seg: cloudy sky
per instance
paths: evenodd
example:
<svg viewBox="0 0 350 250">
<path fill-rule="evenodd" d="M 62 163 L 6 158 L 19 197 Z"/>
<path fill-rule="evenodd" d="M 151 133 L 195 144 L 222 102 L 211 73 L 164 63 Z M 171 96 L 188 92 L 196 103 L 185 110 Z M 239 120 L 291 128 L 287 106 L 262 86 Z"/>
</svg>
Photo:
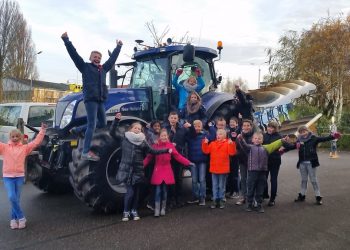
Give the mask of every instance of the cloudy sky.
<svg viewBox="0 0 350 250">
<path fill-rule="evenodd" d="M 239 1 L 225 0 L 219 1 L 193 0 L 162 1 L 158 0 L 67 0 L 19 0 L 19 6 L 32 31 L 32 38 L 36 46 L 36 51 L 44 51 L 37 56 L 37 64 L 41 80 L 63 83 L 81 81 L 81 77 L 70 59 L 60 38 L 61 34 L 66 31 L 81 56 L 87 61 L 91 50 L 100 50 L 105 56 L 101 59 L 106 60 L 107 50 L 114 48 L 116 39 L 120 39 L 125 43 L 117 62 L 129 62 L 136 39 L 141 39 L 152 46 L 152 38 L 146 27 L 146 22 L 153 21 L 160 34 L 166 27 L 170 27 L 169 37 L 181 38 L 187 31 L 195 44 L 215 48 L 218 40 L 223 41 L 222 61 L 217 62 L 216 67 L 223 77 L 236 78 L 240 77 L 249 82 L 249 86 L 253 88 L 257 87 L 259 67 L 261 68 L 261 78 L 267 72 L 265 48 L 276 47 L 279 37 L 289 30 L 301 31 L 309 28 L 322 17 L 345 15 L 350 14 L 350 2 L 346 0 L 254 0 Z"/>
</svg>

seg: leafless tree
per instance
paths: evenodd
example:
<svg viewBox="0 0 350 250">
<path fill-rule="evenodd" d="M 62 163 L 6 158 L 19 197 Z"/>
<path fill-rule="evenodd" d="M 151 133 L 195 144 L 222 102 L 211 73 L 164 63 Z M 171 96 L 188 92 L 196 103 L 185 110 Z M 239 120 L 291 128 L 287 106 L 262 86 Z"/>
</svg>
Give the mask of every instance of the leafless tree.
<svg viewBox="0 0 350 250">
<path fill-rule="evenodd" d="M 35 65 L 36 53 L 34 44 L 31 38 L 31 32 L 27 25 L 27 23 L 20 10 L 18 3 L 14 1 L 2 0 L 0 2 L 0 79 L 0 100 L 2 100 L 3 92 L 2 80 L 6 77 L 12 77 L 24 79 L 32 78 L 35 79 L 39 76 Z"/>
</svg>

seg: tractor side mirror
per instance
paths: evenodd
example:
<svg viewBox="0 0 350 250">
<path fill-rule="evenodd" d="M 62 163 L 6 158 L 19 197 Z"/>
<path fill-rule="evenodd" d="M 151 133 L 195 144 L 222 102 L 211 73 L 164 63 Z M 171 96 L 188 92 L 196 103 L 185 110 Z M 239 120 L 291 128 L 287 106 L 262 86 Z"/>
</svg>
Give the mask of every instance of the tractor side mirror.
<svg viewBox="0 0 350 250">
<path fill-rule="evenodd" d="M 220 84 L 222 81 L 222 76 L 219 76 L 217 79 L 217 84 Z"/>
</svg>

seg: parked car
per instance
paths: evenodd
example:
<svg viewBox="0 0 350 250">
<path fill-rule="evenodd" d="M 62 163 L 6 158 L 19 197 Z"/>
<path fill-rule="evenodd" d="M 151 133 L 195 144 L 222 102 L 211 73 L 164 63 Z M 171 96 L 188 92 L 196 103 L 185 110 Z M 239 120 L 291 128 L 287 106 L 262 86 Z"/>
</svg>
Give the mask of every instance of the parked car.
<svg viewBox="0 0 350 250">
<path fill-rule="evenodd" d="M 8 103 L 0 104 L 0 141 L 6 143 L 9 139 L 9 133 L 11 130 L 16 128 L 18 122 L 18 118 L 22 118 L 25 124 L 27 124 L 38 129 L 41 127 L 41 122 L 46 122 L 49 126 L 49 127 L 53 125 L 56 103 L 43 103 L 25 102 L 22 103 Z M 29 140 L 34 136 L 34 132 L 25 127 L 23 132 L 28 136 Z"/>
</svg>

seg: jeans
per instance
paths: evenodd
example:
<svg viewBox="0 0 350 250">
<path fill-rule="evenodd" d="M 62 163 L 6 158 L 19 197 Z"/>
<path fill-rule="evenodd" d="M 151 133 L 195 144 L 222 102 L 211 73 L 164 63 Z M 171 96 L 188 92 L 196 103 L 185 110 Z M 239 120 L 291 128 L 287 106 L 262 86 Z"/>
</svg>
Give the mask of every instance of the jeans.
<svg viewBox="0 0 350 250">
<path fill-rule="evenodd" d="M 227 174 L 216 174 L 212 173 L 212 185 L 213 199 L 214 201 L 221 200 L 225 197 L 225 192 L 226 178 Z"/>
<path fill-rule="evenodd" d="M 255 196 L 255 199 L 258 204 L 261 204 L 263 200 L 263 193 L 265 188 L 266 182 L 266 171 L 248 171 L 247 184 L 247 198 L 248 204 L 252 204 Z"/>
<path fill-rule="evenodd" d="M 271 192 L 270 199 L 270 200 L 274 201 L 277 195 L 278 177 L 280 167 L 279 163 L 278 165 L 277 165 L 272 164 L 268 165 L 268 171 L 266 174 L 266 180 L 268 177 L 270 173 Z M 268 194 L 268 186 L 266 182 L 266 184 L 264 194 Z"/>
<path fill-rule="evenodd" d="M 309 161 L 305 161 L 300 163 L 299 168 L 301 176 L 301 194 L 304 195 L 305 195 L 307 188 L 308 177 L 309 177 L 313 187 L 315 194 L 315 196 L 321 196 L 318 182 L 316 174 L 316 168 L 317 167 L 313 168 L 311 162 Z"/>
<path fill-rule="evenodd" d="M 163 202 L 161 201 L 166 201 L 167 199 L 167 187 L 166 183 L 163 182 L 162 184 L 158 185 L 156 185 L 155 190 L 155 202 L 158 203 Z"/>
<path fill-rule="evenodd" d="M 228 185 L 228 190 L 232 195 L 234 192 L 238 193 L 239 191 L 239 168 L 238 161 L 237 157 L 233 156 L 234 157 L 230 157 L 230 172 L 228 176 L 228 180 L 227 187 Z"/>
<path fill-rule="evenodd" d="M 202 163 L 196 163 L 196 165 L 195 166 L 191 166 L 192 184 L 192 192 L 193 198 L 198 199 L 205 199 L 206 195 L 206 163 L 204 162 L 200 162 Z"/>
<path fill-rule="evenodd" d="M 106 123 L 106 118 L 104 104 L 103 102 L 99 102 L 89 101 L 84 103 L 87 115 L 87 125 L 84 125 L 77 128 L 76 129 L 77 132 L 85 131 L 83 150 L 83 153 L 88 153 L 90 149 L 92 139 L 95 128 L 102 128 L 106 126 L 107 122 Z"/>
<path fill-rule="evenodd" d="M 138 206 L 139 199 L 140 187 L 137 183 L 136 185 L 126 185 L 127 192 L 125 193 L 124 198 L 124 212 L 129 212 L 131 207 L 132 210 L 137 210 Z"/>
<path fill-rule="evenodd" d="M 247 194 L 247 166 L 243 164 L 239 164 L 240 176 L 241 180 L 240 184 L 241 182 L 241 194 L 242 198 L 246 198 Z"/>
<path fill-rule="evenodd" d="M 8 197 L 11 204 L 11 219 L 19 220 L 20 219 L 24 218 L 24 215 L 20 206 L 20 200 L 21 190 L 24 183 L 24 177 L 3 177 L 3 180 L 5 188 L 6 188 Z"/>
</svg>

